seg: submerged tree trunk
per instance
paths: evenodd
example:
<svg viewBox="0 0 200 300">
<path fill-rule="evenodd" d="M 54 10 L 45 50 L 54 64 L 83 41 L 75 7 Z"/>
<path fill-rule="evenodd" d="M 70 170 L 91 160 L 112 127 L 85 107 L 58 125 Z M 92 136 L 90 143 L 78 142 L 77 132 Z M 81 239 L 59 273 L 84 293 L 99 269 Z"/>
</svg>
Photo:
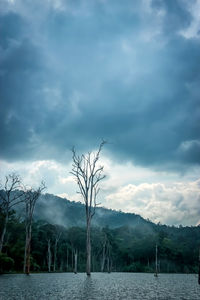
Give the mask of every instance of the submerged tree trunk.
<svg viewBox="0 0 200 300">
<path fill-rule="evenodd" d="M 92 272 L 95 272 L 96 268 L 95 261 L 95 255 L 93 255 L 92 258 Z"/>
<path fill-rule="evenodd" d="M 155 261 L 155 272 L 154 276 L 157 277 L 158 275 L 158 266 L 157 253 L 157 245 L 156 243 L 156 248 Z"/>
<path fill-rule="evenodd" d="M 54 251 L 54 258 L 53 271 L 55 272 L 56 271 L 57 257 L 57 247 L 59 239 L 60 238 L 56 238 L 55 240 Z"/>
<path fill-rule="evenodd" d="M 110 259 L 108 255 L 107 260 L 107 272 L 110 273 Z"/>
<path fill-rule="evenodd" d="M 63 258 L 60 263 L 60 269 L 61 273 L 63 270 L 63 264 L 64 266 Z"/>
<path fill-rule="evenodd" d="M 111 271 L 111 260 L 110 255 L 111 257 L 110 252 L 110 244 L 108 240 L 107 245 L 107 272 L 110 273 Z"/>
<path fill-rule="evenodd" d="M 57 246 L 55 241 L 54 250 L 54 258 L 53 269 L 54 273 L 56 271 L 56 267 L 57 253 Z"/>
<path fill-rule="evenodd" d="M 101 272 L 104 272 L 105 260 L 106 256 L 105 258 L 106 253 L 105 252 L 106 248 L 105 250 L 106 246 L 106 241 L 104 241 L 103 246 L 102 257 L 101 268 Z"/>
<path fill-rule="evenodd" d="M 110 271 L 109 274 L 112 270 L 112 266 L 113 262 L 111 258 L 110 261 Z"/>
<path fill-rule="evenodd" d="M 69 266 L 68 259 L 69 261 L 68 254 L 69 256 L 68 251 L 68 247 L 67 249 L 67 272 L 68 270 Z"/>
<path fill-rule="evenodd" d="M 8 213 L 6 213 L 6 215 L 3 229 L 0 240 L 0 254 L 2 252 L 3 244 L 4 244 L 4 240 L 6 232 L 8 220 Z"/>
<path fill-rule="evenodd" d="M 26 273 L 26 268 L 27 254 L 27 248 L 28 242 L 27 233 L 26 236 L 25 244 L 24 255 L 24 261 L 23 272 Z"/>
<path fill-rule="evenodd" d="M 51 241 L 52 240 L 48 239 L 48 252 L 47 256 L 48 264 L 48 272 L 51 272 L 51 264 L 52 260 L 51 249 Z"/>
<path fill-rule="evenodd" d="M 24 274 L 25 272 L 28 276 L 30 273 L 30 256 L 31 240 L 31 224 L 30 227 L 26 228 L 26 240 L 25 245 L 24 262 Z"/>
<path fill-rule="evenodd" d="M 107 272 L 110 273 L 111 273 L 112 267 L 112 261 L 111 257 L 108 257 L 107 264 Z"/>
<path fill-rule="evenodd" d="M 86 273 L 89 277 L 91 274 L 91 235 L 90 220 L 87 220 L 87 228 L 86 235 L 87 233 L 86 242 L 86 253 L 87 257 L 86 264 Z"/>
<path fill-rule="evenodd" d="M 31 238 L 29 238 L 28 243 L 27 251 L 26 266 L 26 270 L 25 271 L 28 276 L 30 273 L 30 256 L 31 242 Z"/>
<path fill-rule="evenodd" d="M 78 252 L 76 248 L 74 251 L 74 273 L 77 274 L 77 264 Z"/>
<path fill-rule="evenodd" d="M 55 236 L 54 251 L 54 256 L 53 267 L 53 271 L 55 272 L 57 268 L 57 253 L 58 243 L 60 239 L 61 235 L 61 232 L 58 226 L 56 224 L 55 228 L 56 226 L 56 230 L 54 236 Z"/>
<path fill-rule="evenodd" d="M 74 264 L 73 255 L 73 251 L 74 251 L 72 247 L 71 252 L 71 268 L 73 269 L 71 269 L 73 272 Z"/>
</svg>

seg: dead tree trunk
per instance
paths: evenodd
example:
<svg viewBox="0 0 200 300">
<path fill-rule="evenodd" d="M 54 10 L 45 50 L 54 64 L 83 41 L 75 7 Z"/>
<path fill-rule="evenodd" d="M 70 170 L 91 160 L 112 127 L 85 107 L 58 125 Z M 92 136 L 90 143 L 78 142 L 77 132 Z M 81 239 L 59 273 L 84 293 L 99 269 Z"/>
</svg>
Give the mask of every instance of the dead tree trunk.
<svg viewBox="0 0 200 300">
<path fill-rule="evenodd" d="M 110 259 L 108 255 L 107 260 L 107 272 L 110 273 Z"/>
<path fill-rule="evenodd" d="M 24 262 L 24 274 L 25 272 L 28 276 L 30 273 L 30 257 L 31 241 L 31 227 L 30 225 L 27 229 L 26 227 L 26 240 L 25 245 Z"/>
<path fill-rule="evenodd" d="M 45 189 L 45 185 L 44 182 L 42 182 L 40 187 L 36 190 L 34 190 L 31 188 L 24 193 L 25 197 L 26 213 L 26 217 L 25 221 L 26 231 L 25 250 L 24 255 L 24 274 L 25 272 L 28 276 L 30 273 L 30 261 L 31 247 L 32 229 L 32 225 L 33 215 L 36 203 L 43 189 L 44 190 Z"/>
<path fill-rule="evenodd" d="M 71 252 L 71 266 L 73 272 L 74 262 L 73 257 L 73 253 L 74 249 L 72 247 Z"/>
<path fill-rule="evenodd" d="M 74 273 L 77 274 L 77 266 L 78 252 L 76 248 L 74 251 Z"/>
<path fill-rule="evenodd" d="M 95 256 L 94 254 L 92 257 L 92 272 L 95 272 L 96 270 Z"/>
<path fill-rule="evenodd" d="M 63 270 L 63 264 L 64 266 L 63 258 L 60 263 L 60 269 L 61 273 Z"/>
<path fill-rule="evenodd" d="M 0 252 L 1 254 L 3 248 L 5 236 L 6 234 L 8 221 L 9 219 L 9 215 L 13 208 L 15 206 L 25 200 L 21 197 L 25 194 L 22 190 L 21 180 L 19 176 L 14 173 L 7 175 L 6 177 L 4 186 L 0 184 L 0 188 L 3 188 L 3 190 L 0 194 L 0 207 L 1 211 L 5 217 L 4 222 L 3 228 L 0 239 Z"/>
<path fill-rule="evenodd" d="M 156 243 L 156 247 L 155 260 L 155 272 L 154 276 L 157 277 L 158 277 L 158 265 L 157 252 L 158 252 L 157 248 L 157 244 Z"/>
<path fill-rule="evenodd" d="M 102 257 L 101 268 L 101 272 L 104 272 L 105 265 L 106 253 L 106 240 L 104 240 L 103 246 Z"/>
<path fill-rule="evenodd" d="M 56 238 L 54 248 L 54 258 L 53 271 L 55 272 L 56 271 L 56 267 L 57 255 L 57 244 L 58 242 Z"/>
<path fill-rule="evenodd" d="M 58 243 L 60 239 L 61 235 L 61 233 L 58 228 L 56 228 L 57 230 L 55 237 L 54 252 L 54 260 L 53 269 L 54 273 L 56 271 L 57 257 L 57 251 Z"/>
<path fill-rule="evenodd" d="M 90 225 L 91 225 L 90 221 L 87 221 L 86 238 L 87 238 L 86 243 L 86 251 L 87 255 L 86 268 L 86 274 L 89 275 L 90 275 L 91 269 L 91 236 Z"/>
<path fill-rule="evenodd" d="M 110 273 L 111 271 L 111 253 L 109 252 L 111 252 L 109 240 L 107 243 L 107 272 Z"/>
<path fill-rule="evenodd" d="M 68 258 L 69 253 L 68 252 L 68 247 L 67 250 L 67 272 L 69 267 L 69 261 L 68 263 L 69 260 L 69 256 Z"/>
<path fill-rule="evenodd" d="M 86 212 L 86 257 L 87 255 L 86 262 L 86 274 L 89 275 L 91 274 L 91 220 L 95 213 L 95 209 L 97 205 L 98 205 L 96 201 L 97 195 L 99 191 L 98 183 L 106 176 L 102 175 L 103 167 L 101 166 L 96 166 L 99 159 L 100 153 L 105 142 L 103 141 L 100 145 L 97 153 L 89 153 L 86 155 L 77 156 L 75 149 L 72 149 L 73 157 L 72 174 L 74 175 L 78 185 L 80 193 L 82 196 L 85 204 Z"/>
<path fill-rule="evenodd" d="M 113 262 L 111 258 L 110 259 L 110 268 L 109 272 L 110 274 L 112 270 L 112 266 Z"/>
<path fill-rule="evenodd" d="M 48 272 L 51 272 L 51 265 L 52 261 L 51 246 L 51 241 L 52 240 L 48 239 L 48 251 L 47 256 L 48 268 Z"/>
<path fill-rule="evenodd" d="M 8 220 L 9 216 L 8 218 L 8 213 L 6 213 L 6 215 L 4 223 L 3 229 L 0 240 L 0 254 L 2 252 L 3 244 L 4 244 L 4 240 L 6 232 Z"/>
</svg>

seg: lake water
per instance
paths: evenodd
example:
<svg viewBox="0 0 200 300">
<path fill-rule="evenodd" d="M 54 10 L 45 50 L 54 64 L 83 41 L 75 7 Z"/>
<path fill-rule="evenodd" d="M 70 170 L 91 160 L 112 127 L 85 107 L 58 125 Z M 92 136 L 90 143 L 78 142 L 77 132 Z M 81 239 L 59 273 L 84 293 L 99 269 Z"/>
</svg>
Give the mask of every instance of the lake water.
<svg viewBox="0 0 200 300">
<path fill-rule="evenodd" d="M 197 275 L 173 274 L 160 274 L 158 278 L 154 278 L 153 274 L 133 273 L 113 273 L 109 274 L 105 273 L 92 273 L 91 277 L 88 278 L 85 274 L 81 273 L 76 275 L 72 273 L 45 273 L 41 274 L 32 274 L 28 276 L 22 274 L 12 275 L 0 275 L 0 299 L 3 300 L 19 300 L 24 299 L 29 300 L 64 299 L 91 300 L 120 299 L 129 300 L 142 299 L 140 300 L 150 299 L 154 300 L 159 299 L 173 299 L 180 300 L 178 299 L 200 300 L 200 287 L 198 284 Z"/>
</svg>

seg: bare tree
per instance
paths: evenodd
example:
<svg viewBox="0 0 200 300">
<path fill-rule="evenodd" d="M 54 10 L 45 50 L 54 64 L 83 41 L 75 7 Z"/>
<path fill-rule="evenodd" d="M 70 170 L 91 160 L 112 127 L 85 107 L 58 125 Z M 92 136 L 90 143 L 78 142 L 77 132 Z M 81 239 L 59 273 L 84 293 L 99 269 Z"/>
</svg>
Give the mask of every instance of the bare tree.
<svg viewBox="0 0 200 300">
<path fill-rule="evenodd" d="M 42 191 L 46 188 L 44 182 L 41 182 L 41 185 L 35 190 L 32 188 L 28 189 L 25 193 L 26 216 L 25 218 L 26 238 L 25 243 L 24 262 L 24 274 L 25 272 L 28 276 L 30 273 L 30 250 L 31 246 L 32 228 L 32 223 L 33 215 L 36 203 Z"/>
<path fill-rule="evenodd" d="M 24 195 L 24 191 L 22 190 L 22 186 L 20 176 L 14 173 L 11 173 L 5 177 L 5 184 L 0 186 L 2 189 L 0 193 L 0 207 L 1 211 L 4 216 L 4 222 L 2 231 L 0 239 L 0 253 L 2 252 L 2 248 L 3 248 L 6 231 L 10 213 L 12 211 L 13 207 L 20 203 L 24 201 L 24 200 L 22 196 Z"/>
<path fill-rule="evenodd" d="M 85 204 L 86 216 L 86 253 L 87 257 L 86 266 L 86 271 L 87 275 L 91 275 L 91 220 L 95 213 L 95 209 L 97 205 L 96 199 L 99 192 L 99 188 L 98 184 L 101 180 L 105 178 L 105 175 L 102 175 L 103 170 L 103 166 L 98 166 L 97 163 L 99 160 L 101 150 L 105 143 L 105 141 L 102 141 L 99 147 L 98 151 L 93 153 L 89 152 L 85 155 L 82 154 L 81 156 L 77 155 L 77 154 L 74 148 L 72 149 L 73 157 L 72 155 L 73 160 L 72 169 L 71 175 L 72 173 L 74 175 L 78 185 L 80 193 L 81 194 Z"/>
</svg>

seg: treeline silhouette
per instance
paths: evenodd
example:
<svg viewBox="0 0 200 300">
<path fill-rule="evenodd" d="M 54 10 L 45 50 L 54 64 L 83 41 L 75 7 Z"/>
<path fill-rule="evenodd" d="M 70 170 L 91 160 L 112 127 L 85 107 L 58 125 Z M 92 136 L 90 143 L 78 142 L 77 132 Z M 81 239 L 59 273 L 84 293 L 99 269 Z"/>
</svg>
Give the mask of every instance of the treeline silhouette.
<svg viewBox="0 0 200 300">
<path fill-rule="evenodd" d="M 155 245 L 158 244 L 158 268 L 159 272 L 198 273 L 198 251 L 200 243 L 200 226 L 190 227 L 172 227 L 149 222 L 149 231 L 147 226 L 141 223 L 137 224 L 133 227 L 127 226 L 122 226 L 117 228 L 101 227 L 93 226 L 91 230 L 92 254 L 91 260 L 92 264 L 91 269 L 92 272 L 154 272 L 155 268 Z M 31 256 L 31 263 L 30 268 L 32 272 L 85 272 L 86 264 L 86 228 L 74 226 L 67 227 L 59 225 L 51 224 L 45 221 L 39 220 L 33 222 L 32 227 Z M 0 255 L 0 272 L 22 272 L 24 260 L 25 228 L 25 222 L 21 216 L 13 210 L 10 214 L 6 236 L 3 251 Z M 4 221 L 4 215 L 0 211 L 0 232 Z"/>
</svg>

